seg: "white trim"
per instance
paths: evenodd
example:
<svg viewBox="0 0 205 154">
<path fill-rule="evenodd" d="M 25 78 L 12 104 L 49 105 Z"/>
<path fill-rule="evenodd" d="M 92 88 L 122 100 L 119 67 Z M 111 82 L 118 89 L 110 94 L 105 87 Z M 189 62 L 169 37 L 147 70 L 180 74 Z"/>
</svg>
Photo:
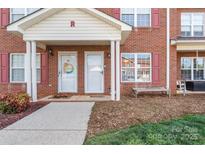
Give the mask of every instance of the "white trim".
<svg viewBox="0 0 205 154">
<path fill-rule="evenodd" d="M 36 80 L 37 76 L 36 63 L 36 52 L 37 48 L 36 43 L 37 42 L 33 41 L 31 43 L 31 67 L 32 71 L 31 69 L 32 75 L 32 81 L 31 79 L 32 83 L 32 101 L 35 102 L 37 101 L 37 78 Z"/>
<path fill-rule="evenodd" d="M 58 93 L 78 93 L 78 70 L 79 72 L 78 67 L 78 55 L 77 51 L 58 51 Z M 61 85 L 62 79 L 60 74 L 61 68 L 62 67 L 61 64 L 61 58 L 64 54 L 65 56 L 70 55 L 75 55 L 76 57 L 76 67 L 77 71 L 76 72 L 76 84 L 75 82 L 76 86 L 76 90 L 72 92 L 68 92 L 62 91 L 62 89 Z"/>
<path fill-rule="evenodd" d="M 116 45 L 115 43 L 116 47 L 116 101 L 119 101 L 120 99 L 120 69 L 121 71 L 120 66 L 120 57 L 121 59 L 120 54 L 120 41 L 116 41 Z"/>
<path fill-rule="evenodd" d="M 166 31 L 167 35 L 166 40 L 166 87 L 168 91 L 170 88 L 170 10 L 171 9 L 167 8 L 167 24 Z"/>
<path fill-rule="evenodd" d="M 25 72 L 26 74 L 25 69 L 25 64 L 26 66 L 25 59 L 25 53 L 10 53 L 10 61 L 9 59 L 10 63 L 9 65 L 10 67 L 9 71 L 10 69 L 10 74 L 9 72 L 10 76 L 10 83 L 26 83 L 26 77 Z M 15 55 L 23 55 L 24 57 L 24 67 L 19 67 L 19 69 L 24 69 L 24 81 L 12 81 L 12 68 L 13 70 L 12 63 L 12 56 Z M 15 68 L 18 69 L 18 67 Z"/>
<path fill-rule="evenodd" d="M 113 100 L 114 102 L 115 98 L 115 41 L 111 41 L 110 47 L 111 57 L 111 100 Z"/>
<path fill-rule="evenodd" d="M 151 83 L 152 81 L 152 54 L 151 52 L 147 53 L 149 52 L 143 52 L 137 53 L 139 52 L 135 53 L 137 52 L 124 52 L 120 54 L 121 68 L 120 73 L 121 71 L 121 82 L 124 83 Z M 150 70 L 150 80 L 148 81 L 137 81 L 137 68 L 138 70 L 137 63 L 137 55 L 140 54 L 146 54 L 150 55 L 150 68 L 149 66 Z M 134 65 L 135 73 L 135 81 L 123 81 L 122 76 L 122 67 L 123 69 L 122 62 L 122 55 L 124 54 L 134 54 L 135 66 Z"/>
<path fill-rule="evenodd" d="M 87 93 L 104 93 L 104 79 L 105 75 L 104 62 L 104 51 L 84 51 L 84 92 Z M 94 91 L 88 91 L 87 88 L 87 55 L 88 55 L 91 54 L 101 55 L 102 61 L 103 72 L 102 83 L 101 82 L 102 86 L 102 91 L 96 91 L 98 92 Z"/>
<path fill-rule="evenodd" d="M 27 86 L 26 84 L 27 88 L 27 94 L 30 96 L 32 96 L 32 94 L 31 90 L 32 92 L 31 87 L 31 43 L 30 41 L 26 41 L 26 63 L 25 67 L 26 67 L 25 71 Z"/>
<path fill-rule="evenodd" d="M 7 30 L 10 31 L 19 31 L 18 27 L 23 27 L 23 29 L 25 29 L 40 21 L 57 12 L 64 9 L 65 8 L 44 8 L 26 17 L 7 26 Z M 124 23 L 119 20 L 115 19 L 115 18 L 108 15 L 102 12 L 92 8 L 80 8 L 80 10 L 82 10 L 101 19 L 102 20 L 115 26 L 116 27 L 117 27 L 123 31 L 130 31 L 132 30 L 132 26 L 129 25 Z M 30 25 L 27 23 L 31 22 Z"/>
</svg>

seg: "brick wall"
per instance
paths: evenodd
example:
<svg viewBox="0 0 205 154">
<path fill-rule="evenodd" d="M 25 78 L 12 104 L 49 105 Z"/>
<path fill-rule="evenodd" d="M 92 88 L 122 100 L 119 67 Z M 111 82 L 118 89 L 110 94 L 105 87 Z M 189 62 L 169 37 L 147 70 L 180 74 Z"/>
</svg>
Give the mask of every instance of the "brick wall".
<svg viewBox="0 0 205 154">
<path fill-rule="evenodd" d="M 160 76 L 160 83 L 154 86 L 166 86 L 166 9 L 160 9 L 160 28 L 135 28 L 131 33 L 125 43 L 121 48 L 121 52 L 133 52 L 135 53 L 146 52 L 150 53 L 155 52 L 161 53 L 161 60 L 160 65 L 161 63 Z M 131 93 L 132 87 L 136 86 L 139 87 L 152 86 L 152 83 L 121 83 L 121 90 L 123 94 L 129 94 Z"/>
<path fill-rule="evenodd" d="M 129 36 L 124 45 L 121 46 L 121 52 L 132 52 L 136 53 L 147 52 L 157 52 L 161 53 L 161 68 L 160 72 L 161 74 L 160 79 L 160 83 L 154 86 L 166 86 L 166 9 L 160 9 L 160 28 L 134 28 L 134 29 Z M 58 51 L 62 50 L 65 51 L 78 51 L 78 87 L 79 93 L 84 93 L 84 51 L 105 51 L 105 66 L 106 64 L 105 73 L 105 93 L 108 94 L 110 93 L 110 58 L 106 57 L 109 51 L 109 46 L 51 46 L 47 48 L 52 48 L 54 52 L 54 56 L 49 56 L 49 85 L 44 85 L 38 84 L 38 96 L 41 97 L 57 93 L 58 86 L 57 55 Z M 21 37 L 15 35 L 8 32 L 4 29 L 0 29 L 0 51 L 9 52 L 9 53 L 14 52 L 25 52 L 25 44 Z M 122 94 L 130 94 L 132 87 L 137 86 L 152 86 L 152 83 L 121 83 L 121 88 Z M 5 91 L 25 91 L 26 89 L 25 84 L 7 84 L 5 85 L 1 85 L 0 92 Z M 103 8 L 99 9 L 99 10 L 104 12 L 112 16 L 112 9 L 104 9 Z"/>
<path fill-rule="evenodd" d="M 171 86 L 172 92 L 176 93 L 176 82 L 179 78 L 180 79 L 181 74 L 180 69 L 180 61 L 181 57 L 187 57 L 195 55 L 197 55 L 193 52 L 189 52 L 185 51 L 179 52 L 176 51 L 176 46 L 170 46 L 171 59 L 170 60 L 171 64 L 170 69 L 171 69 L 170 72 Z M 171 23 L 170 30 L 170 35 L 171 39 L 174 39 L 178 36 L 180 36 L 181 28 L 181 13 L 184 12 L 205 12 L 205 9 L 195 8 L 182 8 L 180 9 L 171 9 L 170 14 L 170 25 Z M 203 56 L 204 54 L 199 52 L 199 56 Z M 177 72 L 177 76 L 176 74 Z"/>
<path fill-rule="evenodd" d="M 110 94 L 110 63 L 111 63 L 109 55 L 110 51 L 110 50 L 109 46 L 48 46 L 48 48 L 53 50 L 53 56 L 49 56 L 49 84 L 47 85 L 38 85 L 38 96 L 41 97 L 53 94 L 56 94 L 58 90 L 58 55 L 59 51 L 75 51 L 77 52 L 78 70 L 78 94 L 84 94 L 84 65 L 84 55 L 85 51 L 104 51 L 104 63 L 105 67 L 104 72 L 104 84 L 105 94 Z"/>
</svg>

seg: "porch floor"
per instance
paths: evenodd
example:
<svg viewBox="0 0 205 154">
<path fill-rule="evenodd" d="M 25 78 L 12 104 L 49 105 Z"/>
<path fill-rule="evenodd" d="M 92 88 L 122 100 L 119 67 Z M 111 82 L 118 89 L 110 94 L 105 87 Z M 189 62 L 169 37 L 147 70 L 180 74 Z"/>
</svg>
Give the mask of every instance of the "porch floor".
<svg viewBox="0 0 205 154">
<path fill-rule="evenodd" d="M 49 101 L 56 102 L 61 102 L 70 101 L 72 102 L 79 101 L 77 102 L 82 101 L 111 101 L 111 96 L 109 95 L 74 95 L 67 98 L 55 98 L 51 95 L 46 97 L 45 97 L 41 99 L 38 100 L 40 101 L 44 101 L 49 102 L 47 101 L 51 102 Z"/>
</svg>

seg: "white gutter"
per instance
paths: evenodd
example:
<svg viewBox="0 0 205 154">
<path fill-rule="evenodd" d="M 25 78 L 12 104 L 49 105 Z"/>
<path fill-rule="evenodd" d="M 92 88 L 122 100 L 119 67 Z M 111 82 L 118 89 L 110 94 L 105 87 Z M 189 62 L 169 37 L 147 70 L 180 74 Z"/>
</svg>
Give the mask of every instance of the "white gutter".
<svg viewBox="0 0 205 154">
<path fill-rule="evenodd" d="M 171 91 L 170 90 L 170 8 L 167 8 L 167 36 L 166 40 L 167 38 L 166 43 L 167 41 L 166 46 L 167 50 L 166 55 L 166 86 L 167 90 Z"/>
</svg>

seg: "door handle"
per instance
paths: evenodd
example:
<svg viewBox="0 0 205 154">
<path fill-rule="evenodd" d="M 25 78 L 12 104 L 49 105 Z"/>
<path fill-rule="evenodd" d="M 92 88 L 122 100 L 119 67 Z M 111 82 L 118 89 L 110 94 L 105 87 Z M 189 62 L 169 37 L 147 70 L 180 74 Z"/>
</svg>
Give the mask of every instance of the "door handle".
<svg viewBox="0 0 205 154">
<path fill-rule="evenodd" d="M 105 73 L 103 72 L 105 71 L 100 71 L 101 74 Z"/>
<path fill-rule="evenodd" d="M 58 73 L 58 76 L 62 75 L 61 74 L 60 70 Z"/>
</svg>

